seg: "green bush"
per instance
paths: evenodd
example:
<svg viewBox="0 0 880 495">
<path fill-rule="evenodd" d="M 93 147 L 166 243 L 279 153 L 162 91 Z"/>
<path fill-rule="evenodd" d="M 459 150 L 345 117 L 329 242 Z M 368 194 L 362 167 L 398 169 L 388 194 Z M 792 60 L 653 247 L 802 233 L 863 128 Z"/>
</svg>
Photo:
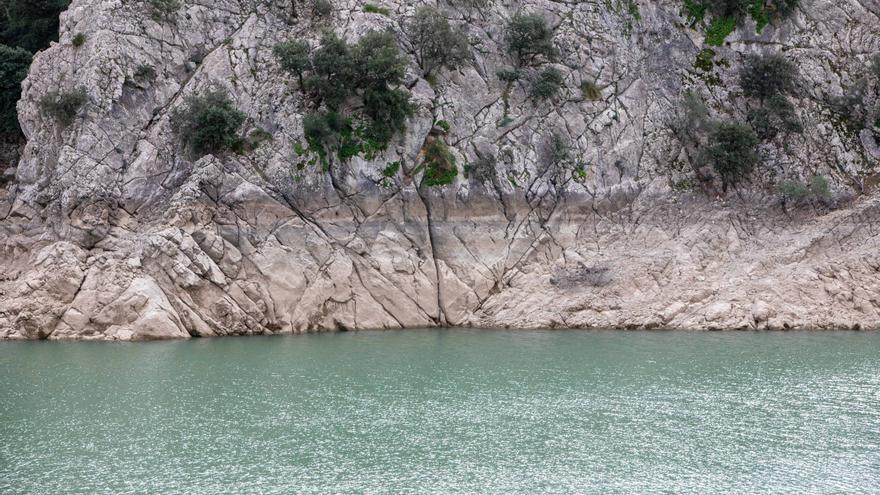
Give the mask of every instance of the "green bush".
<svg viewBox="0 0 880 495">
<path fill-rule="evenodd" d="M 416 61 L 422 69 L 424 78 L 428 78 L 439 68 L 457 69 L 471 58 L 470 49 L 466 34 L 458 29 L 453 29 L 444 14 L 436 8 L 426 6 L 418 9 L 406 27 L 407 34 L 415 52 Z"/>
<path fill-rule="evenodd" d="M 737 22 L 736 18 L 731 16 L 718 16 L 713 19 L 707 30 L 705 40 L 706 44 L 713 46 L 722 46 L 729 35 L 735 31 Z"/>
<path fill-rule="evenodd" d="M 399 170 L 401 166 L 401 161 L 396 161 L 387 164 L 386 166 L 382 171 L 382 175 L 387 178 L 390 178 L 395 176 Z"/>
<path fill-rule="evenodd" d="M 371 31 L 364 35 L 353 48 L 353 56 L 358 69 L 357 86 L 362 89 L 384 85 L 396 85 L 402 83 L 406 72 L 407 61 L 402 55 L 393 32 L 387 31 Z"/>
<path fill-rule="evenodd" d="M 323 19 L 331 16 L 333 12 L 333 6 L 330 0 L 314 0 L 312 7 L 312 12 L 314 17 Z"/>
<path fill-rule="evenodd" d="M 344 161 L 360 152 L 369 159 L 379 151 L 385 149 L 395 133 L 404 130 L 407 118 L 413 113 L 409 92 L 398 88 L 403 82 L 407 64 L 391 31 L 370 31 L 355 44 L 350 45 L 330 31 L 326 31 L 319 46 L 310 52 L 307 44 L 297 41 L 279 43 L 273 51 L 283 69 L 296 74 L 305 89 L 315 98 L 314 106 L 324 109 L 311 115 L 304 121 L 307 140 L 312 150 L 318 153 L 326 169 L 332 151 Z M 345 105 L 348 100 L 359 97 L 362 105 Z"/>
<path fill-rule="evenodd" d="M 520 65 L 526 64 L 541 56 L 551 59 L 555 56 L 556 52 L 553 42 L 553 32 L 543 17 L 533 14 L 517 14 L 511 20 L 507 28 L 506 39 L 509 51 Z"/>
<path fill-rule="evenodd" d="M 23 49 L 10 47 L 0 44 L 0 133 L 7 132 L 13 132 L 19 129 L 17 117 L 16 105 L 21 95 L 21 84 L 27 75 L 32 58 L 31 54 Z"/>
<path fill-rule="evenodd" d="M 758 98 L 764 100 L 778 94 L 782 95 L 789 94 L 794 91 L 797 77 L 797 70 L 794 64 L 779 54 L 766 54 L 748 56 L 740 72 L 740 84 L 746 96 Z"/>
<path fill-rule="evenodd" d="M 369 138 L 379 144 L 382 149 L 391 139 L 394 133 L 405 130 L 406 119 L 414 112 L 410 100 L 409 93 L 399 89 L 391 89 L 381 86 L 374 86 L 365 91 L 363 97 L 363 112 L 371 121 L 367 127 L 366 134 Z"/>
<path fill-rule="evenodd" d="M 306 42 L 295 40 L 275 44 L 272 52 L 282 69 L 297 76 L 301 89 L 305 89 L 304 76 L 305 71 L 309 68 L 310 62 L 309 56 L 310 52 L 310 47 Z"/>
<path fill-rule="evenodd" d="M 780 182 L 777 186 L 777 190 L 784 202 L 800 203 L 806 201 L 826 201 L 831 198 L 831 193 L 828 179 L 821 175 L 814 175 L 808 184 L 795 180 L 785 180 Z"/>
<path fill-rule="evenodd" d="M 709 135 L 709 143 L 705 151 L 705 157 L 721 178 L 724 191 L 731 185 L 735 185 L 750 174 L 759 161 L 757 151 L 758 139 L 754 132 L 749 126 L 737 123 L 719 123 Z"/>
<path fill-rule="evenodd" d="M 51 92 L 43 96 L 40 101 L 40 107 L 43 112 L 57 121 L 63 126 L 71 125 L 83 106 L 87 101 L 87 94 L 85 88 L 78 88 L 74 90 L 66 92 Z"/>
<path fill-rule="evenodd" d="M 803 127 L 797 115 L 793 104 L 783 95 L 777 94 L 770 97 L 762 106 L 749 112 L 749 121 L 759 138 L 766 140 L 772 139 L 780 134 L 799 133 L 803 132 Z"/>
<path fill-rule="evenodd" d="M 172 127 L 186 147 L 199 156 L 208 154 L 237 149 L 242 143 L 242 139 L 239 135 L 239 131 L 247 116 L 237 109 L 225 90 L 213 89 L 202 95 L 194 95 L 186 98 L 183 105 L 174 111 L 171 119 Z"/>
<path fill-rule="evenodd" d="M 82 33 L 78 33 L 73 37 L 72 41 L 72 45 L 77 48 L 82 46 L 85 44 L 86 40 L 86 36 Z"/>
<path fill-rule="evenodd" d="M 135 70 L 133 74 L 133 78 L 137 81 L 150 82 L 155 80 L 157 76 L 157 73 L 154 67 L 148 64 L 140 64 Z"/>
<path fill-rule="evenodd" d="M 353 56 L 350 46 L 332 32 L 327 32 L 322 38 L 320 46 L 313 51 L 311 59 L 312 74 L 306 81 L 306 86 L 315 91 L 326 105 L 331 108 L 338 108 L 349 95 L 355 90 L 358 70 L 357 63 Z"/>
<path fill-rule="evenodd" d="M 564 135 L 558 132 L 553 132 L 547 140 L 544 152 L 544 159 L 550 166 L 557 167 L 564 166 L 572 161 L 572 144 Z"/>
<path fill-rule="evenodd" d="M 511 83 L 517 81 L 520 77 L 519 71 L 512 69 L 501 69 L 496 72 L 496 75 L 501 82 Z"/>
<path fill-rule="evenodd" d="M 388 8 L 378 6 L 374 4 L 368 3 L 364 5 L 363 10 L 365 13 L 369 13 L 378 14 L 386 16 L 390 16 L 391 12 Z"/>
<path fill-rule="evenodd" d="M 475 161 L 467 164 L 464 168 L 466 177 L 477 182 L 484 183 L 491 181 L 496 172 L 497 160 L 495 156 L 490 154 L 479 155 Z"/>
<path fill-rule="evenodd" d="M 0 43 L 13 47 L 19 47 L 33 53 L 48 47 L 49 43 L 58 39 L 59 23 L 59 15 L 69 6 L 70 0 L 1 0 L 0 5 Z"/>
<path fill-rule="evenodd" d="M 442 138 L 437 138 L 430 142 L 425 149 L 424 161 L 425 172 L 422 180 L 422 184 L 430 187 L 447 185 L 453 183 L 458 173 L 455 158 Z"/>
<path fill-rule="evenodd" d="M 538 76 L 531 87 L 530 96 L 535 100 L 543 100 L 550 99 L 556 96 L 562 88 L 564 83 L 564 78 L 561 72 L 554 68 L 545 68 Z"/>
</svg>

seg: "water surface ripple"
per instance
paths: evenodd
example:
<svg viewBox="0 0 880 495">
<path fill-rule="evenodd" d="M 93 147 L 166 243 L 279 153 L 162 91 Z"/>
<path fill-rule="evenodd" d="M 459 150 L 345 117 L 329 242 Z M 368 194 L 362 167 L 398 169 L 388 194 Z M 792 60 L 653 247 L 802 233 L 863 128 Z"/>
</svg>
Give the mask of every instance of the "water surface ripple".
<svg viewBox="0 0 880 495">
<path fill-rule="evenodd" d="M 487 493 L 880 493 L 880 333 L 738 333 L 416 330 L 404 332 L 369 332 L 270 338 L 230 338 L 142 344 L 54 343 L 0 343 L 0 494 L 92 494 Z"/>
</svg>

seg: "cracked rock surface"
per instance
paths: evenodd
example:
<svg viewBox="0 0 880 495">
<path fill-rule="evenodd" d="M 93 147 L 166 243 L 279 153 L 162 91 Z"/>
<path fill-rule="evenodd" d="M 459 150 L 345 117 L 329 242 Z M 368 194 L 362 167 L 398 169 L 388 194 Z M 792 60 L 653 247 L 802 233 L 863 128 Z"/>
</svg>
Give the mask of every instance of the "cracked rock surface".
<svg viewBox="0 0 880 495">
<path fill-rule="evenodd" d="M 61 41 L 36 56 L 17 109 L 28 142 L 11 181 L 0 187 L 0 338 L 133 340 L 435 326 L 733 329 L 760 328 L 880 328 L 880 174 L 880 128 L 841 126 L 828 102 L 859 84 L 880 44 L 880 7 L 875 0 L 803 0 L 792 18 L 757 31 L 749 19 L 715 51 L 724 62 L 707 71 L 694 66 L 706 31 L 688 26 L 679 1 L 637 1 L 638 15 L 617 0 L 493 2 L 478 12 L 455 6 L 444 9 L 453 24 L 465 28 L 475 59 L 456 71 L 441 71 L 429 84 L 413 60 L 406 77 L 417 111 L 387 150 L 368 160 L 358 156 L 325 171 L 294 150 L 303 142 L 303 118 L 309 107 L 271 55 L 274 44 L 293 38 L 317 45 L 322 25 L 304 13 L 291 20 L 288 3 L 253 0 L 186 0 L 170 21 L 155 21 L 144 1 L 75 0 L 61 19 Z M 749 184 L 719 197 L 687 186 L 687 153 L 668 125 L 685 91 L 699 93 L 714 114 L 743 120 L 746 112 L 736 73 L 747 54 L 780 50 L 800 67 L 799 90 L 792 99 L 805 132 L 761 147 L 764 164 Z M 243 132 L 264 129 L 273 137 L 250 152 L 193 158 L 182 151 L 168 121 L 185 97 L 221 85 L 247 117 Z M 506 105 L 497 72 L 512 64 L 504 45 L 504 25 L 519 10 L 541 14 L 552 24 L 559 57 L 553 64 L 566 78 L 562 94 L 551 102 L 532 103 L 525 80 L 512 86 Z M 375 1 L 391 15 L 366 13 L 358 0 L 334 0 L 332 17 L 321 23 L 352 42 L 371 29 L 392 29 L 406 49 L 405 21 L 423 2 Z M 420 151 L 438 120 L 450 123 L 447 140 L 460 168 L 492 155 L 496 168 L 481 181 L 460 172 L 453 184 L 434 188 L 421 184 Z M 783 209 L 773 189 L 778 177 L 809 177 L 818 174 L 828 177 L 834 200 L 818 205 Z M 89 100 L 76 122 L 63 129 L 40 112 L 39 100 L 47 92 L 85 87 Z M 546 156 L 553 135 L 569 143 L 579 169 L 561 167 Z M 586 99 L 579 90 L 583 81 L 596 81 L 602 97 Z M 135 71 L 144 64 L 155 68 L 155 80 L 139 82 Z M 387 163 L 402 163 L 395 177 L 382 176 Z M 866 104 L 877 117 L 878 97 L 868 94 Z M 87 40 L 80 48 L 70 42 L 80 32 Z"/>
</svg>

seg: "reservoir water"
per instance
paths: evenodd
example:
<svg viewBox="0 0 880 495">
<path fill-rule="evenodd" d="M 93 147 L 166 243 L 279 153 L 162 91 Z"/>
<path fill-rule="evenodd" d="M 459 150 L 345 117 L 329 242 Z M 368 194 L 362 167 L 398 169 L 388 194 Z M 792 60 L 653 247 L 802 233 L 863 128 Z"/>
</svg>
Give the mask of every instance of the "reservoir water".
<svg viewBox="0 0 880 495">
<path fill-rule="evenodd" d="M 140 344 L 32 342 L 0 342 L 0 494 L 157 494 L 432 493 L 880 493 L 880 333 L 837 332 L 729 333 L 548 331 L 411 330 L 276 337 L 228 338 Z"/>
</svg>

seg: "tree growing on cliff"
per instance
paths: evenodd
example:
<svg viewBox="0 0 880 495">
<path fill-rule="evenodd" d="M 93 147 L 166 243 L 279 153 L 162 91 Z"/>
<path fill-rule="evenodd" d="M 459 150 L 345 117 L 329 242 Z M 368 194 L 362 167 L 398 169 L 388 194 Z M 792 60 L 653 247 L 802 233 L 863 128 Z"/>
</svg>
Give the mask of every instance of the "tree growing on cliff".
<svg viewBox="0 0 880 495">
<path fill-rule="evenodd" d="M 459 67 L 471 58 L 470 48 L 466 34 L 459 29 L 451 27 L 448 20 L 444 14 L 436 8 L 426 6 L 417 10 L 414 16 L 406 25 L 406 32 L 412 45 L 416 60 L 423 72 L 423 77 L 430 78 L 436 70 L 443 68 L 454 69 Z"/>
<path fill-rule="evenodd" d="M 759 161 L 757 151 L 758 139 L 753 130 L 747 125 L 734 122 L 722 122 L 716 124 L 709 136 L 708 145 L 704 151 L 707 162 L 712 165 L 722 182 L 722 188 L 726 192 L 729 186 L 736 184 L 750 175 Z"/>
<path fill-rule="evenodd" d="M 787 95 L 794 91 L 797 79 L 797 69 L 793 63 L 780 54 L 768 54 L 748 56 L 740 72 L 740 84 L 746 96 L 757 98 L 763 101 L 775 95 Z"/>
<path fill-rule="evenodd" d="M 506 37 L 509 52 L 513 55 L 518 65 L 525 65 L 531 63 L 538 57 L 543 56 L 550 60 L 557 54 L 553 41 L 553 31 L 544 18 L 535 14 L 517 14 L 511 20 L 507 28 Z"/>
<path fill-rule="evenodd" d="M 247 116 L 236 108 L 226 92 L 220 89 L 212 89 L 201 95 L 195 95 L 187 97 L 182 106 L 176 109 L 172 114 L 171 121 L 172 127 L 186 147 L 199 156 L 234 149 L 241 145 L 242 139 L 239 135 L 239 131 Z"/>
<path fill-rule="evenodd" d="M 282 69 L 297 76 L 301 90 L 305 90 L 304 74 L 310 65 L 310 48 L 307 42 L 296 40 L 292 40 L 276 44 L 273 49 L 273 53 L 275 57 Z"/>
</svg>

